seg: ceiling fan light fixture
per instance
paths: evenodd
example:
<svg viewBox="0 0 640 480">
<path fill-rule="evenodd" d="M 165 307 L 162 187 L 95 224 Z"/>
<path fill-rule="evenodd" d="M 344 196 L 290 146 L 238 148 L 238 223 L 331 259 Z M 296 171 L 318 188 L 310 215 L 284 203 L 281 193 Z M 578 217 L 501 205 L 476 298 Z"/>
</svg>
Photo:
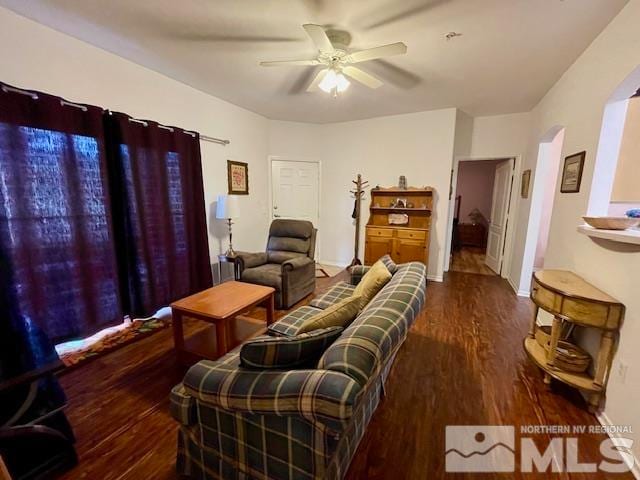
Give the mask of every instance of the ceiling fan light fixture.
<svg viewBox="0 0 640 480">
<path fill-rule="evenodd" d="M 341 93 L 347 90 L 350 84 L 350 83 L 347 79 L 341 72 L 337 72 L 333 69 L 329 69 L 327 73 L 322 80 L 318 86 L 319 88 L 328 93 L 337 92 Z"/>
</svg>

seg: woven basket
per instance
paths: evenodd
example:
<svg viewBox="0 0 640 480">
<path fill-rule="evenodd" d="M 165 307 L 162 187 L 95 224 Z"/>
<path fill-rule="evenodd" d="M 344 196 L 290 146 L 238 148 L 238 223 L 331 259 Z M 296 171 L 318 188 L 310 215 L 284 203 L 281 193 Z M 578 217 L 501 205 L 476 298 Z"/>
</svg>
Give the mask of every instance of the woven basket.
<svg viewBox="0 0 640 480">
<path fill-rule="evenodd" d="M 554 366 L 561 370 L 573 373 L 581 373 L 586 371 L 591 361 L 591 357 L 585 350 L 574 344 L 564 340 L 560 340 L 556 349 L 556 354 L 554 362 Z M 542 326 L 536 328 L 535 338 L 538 343 L 548 352 L 550 348 L 551 330 L 551 326 Z"/>
</svg>

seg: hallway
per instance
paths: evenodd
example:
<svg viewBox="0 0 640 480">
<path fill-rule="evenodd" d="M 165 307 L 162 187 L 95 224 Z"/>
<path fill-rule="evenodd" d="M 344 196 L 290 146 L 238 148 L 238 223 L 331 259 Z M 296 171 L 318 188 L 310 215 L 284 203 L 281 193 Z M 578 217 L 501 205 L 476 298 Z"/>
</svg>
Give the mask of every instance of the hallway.
<svg viewBox="0 0 640 480">
<path fill-rule="evenodd" d="M 479 274 L 484 275 L 494 276 L 498 275 L 488 267 L 485 262 L 486 255 L 485 254 L 486 248 L 466 246 L 462 246 L 459 250 L 452 252 L 452 260 L 450 268 L 450 271 L 455 272 Z"/>
</svg>

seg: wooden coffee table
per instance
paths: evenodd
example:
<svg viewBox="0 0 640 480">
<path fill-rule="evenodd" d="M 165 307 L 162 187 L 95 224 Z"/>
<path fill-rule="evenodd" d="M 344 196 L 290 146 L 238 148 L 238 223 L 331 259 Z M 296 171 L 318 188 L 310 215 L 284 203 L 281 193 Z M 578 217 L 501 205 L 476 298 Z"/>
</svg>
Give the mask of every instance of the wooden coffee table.
<svg viewBox="0 0 640 480">
<path fill-rule="evenodd" d="M 174 342 L 178 360 L 182 363 L 190 365 L 202 359 L 217 359 L 229 351 L 229 325 L 243 312 L 257 305 L 262 305 L 266 307 L 266 325 L 271 324 L 274 320 L 274 288 L 236 281 L 229 281 L 177 301 L 171 304 L 172 309 Z M 215 333 L 206 330 L 185 340 L 183 329 L 183 317 L 195 318 L 215 325 Z M 236 339 L 242 341 L 264 330 L 263 324 L 257 329 L 254 321 L 253 331 L 243 339 Z"/>
</svg>

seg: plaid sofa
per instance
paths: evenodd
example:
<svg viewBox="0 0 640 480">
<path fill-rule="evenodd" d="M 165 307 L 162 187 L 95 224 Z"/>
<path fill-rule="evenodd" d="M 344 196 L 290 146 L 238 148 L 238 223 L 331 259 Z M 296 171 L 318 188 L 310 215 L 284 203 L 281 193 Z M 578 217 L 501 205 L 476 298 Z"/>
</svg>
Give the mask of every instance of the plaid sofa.
<svg viewBox="0 0 640 480">
<path fill-rule="evenodd" d="M 316 369 L 280 370 L 253 370 L 240 367 L 239 348 L 216 361 L 202 361 L 190 368 L 182 382 L 171 391 L 171 414 L 179 422 L 177 472 L 194 479 L 339 479 L 343 477 L 382 395 L 385 381 L 396 355 L 424 302 L 426 282 L 426 268 L 420 262 L 400 265 L 390 281 L 321 357 Z M 286 316 L 274 325 L 273 334 L 294 335 L 301 318 L 307 318 L 317 308 L 306 305 Z M 357 282 L 366 271 L 366 267 L 354 267 L 352 282 Z M 278 330 L 275 326 L 282 322 L 284 327 Z"/>
</svg>

